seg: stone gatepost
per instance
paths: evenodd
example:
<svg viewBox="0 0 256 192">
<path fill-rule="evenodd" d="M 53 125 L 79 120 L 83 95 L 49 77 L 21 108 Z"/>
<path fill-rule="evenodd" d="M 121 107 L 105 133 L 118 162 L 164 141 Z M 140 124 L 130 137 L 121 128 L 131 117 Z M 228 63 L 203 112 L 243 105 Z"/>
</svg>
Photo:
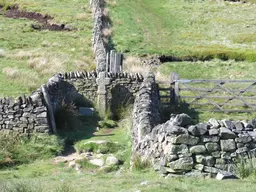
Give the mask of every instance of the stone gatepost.
<svg viewBox="0 0 256 192">
<path fill-rule="evenodd" d="M 110 84 L 111 79 L 106 77 L 106 72 L 100 72 L 97 79 L 96 80 L 98 86 L 97 97 L 97 107 L 101 116 L 104 116 L 107 110 L 107 91 L 106 86 Z"/>
</svg>

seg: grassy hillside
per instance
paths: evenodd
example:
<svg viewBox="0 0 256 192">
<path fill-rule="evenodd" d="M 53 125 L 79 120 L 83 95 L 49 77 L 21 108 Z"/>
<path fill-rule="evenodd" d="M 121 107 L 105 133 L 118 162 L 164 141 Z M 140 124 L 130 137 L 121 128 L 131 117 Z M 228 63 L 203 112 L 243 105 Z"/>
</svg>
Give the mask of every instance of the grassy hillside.
<svg viewBox="0 0 256 192">
<path fill-rule="evenodd" d="M 163 54 L 181 57 L 189 56 L 201 59 L 209 59 L 217 57 L 225 60 L 230 59 L 256 61 L 256 53 L 255 49 L 256 43 L 256 38 L 255 34 L 256 28 L 256 23 L 255 16 L 256 12 L 255 5 L 248 4 L 234 3 L 219 1 L 208 0 L 204 1 L 198 1 L 194 0 L 190 1 L 182 0 L 163 0 L 159 1 L 149 0 L 135 0 L 131 1 L 121 0 L 117 1 L 109 0 L 108 5 L 110 9 L 110 13 L 113 24 L 113 41 L 118 51 L 125 52 L 129 52 L 133 54 Z"/>
<path fill-rule="evenodd" d="M 32 24 L 38 24 L 38 21 L 21 18 L 8 18 L 4 17 L 5 10 L 3 8 L 0 14 L 0 83 L 0 97 L 10 95 L 15 96 L 21 93 L 29 93 L 33 90 L 39 88 L 41 84 L 46 82 L 47 79 L 57 72 L 73 70 L 82 70 L 95 68 L 92 66 L 93 60 L 91 49 L 91 41 L 92 21 L 90 13 L 89 0 L 78 1 L 76 0 L 58 0 L 54 1 L 50 0 L 0 0 L 0 5 L 7 7 L 7 5 L 18 5 L 20 10 L 25 10 L 31 12 L 36 12 L 45 15 L 47 14 L 54 18 L 50 23 L 60 24 L 64 24 L 73 30 L 71 31 L 57 31 L 43 30 L 39 31 L 32 28 Z"/>
</svg>

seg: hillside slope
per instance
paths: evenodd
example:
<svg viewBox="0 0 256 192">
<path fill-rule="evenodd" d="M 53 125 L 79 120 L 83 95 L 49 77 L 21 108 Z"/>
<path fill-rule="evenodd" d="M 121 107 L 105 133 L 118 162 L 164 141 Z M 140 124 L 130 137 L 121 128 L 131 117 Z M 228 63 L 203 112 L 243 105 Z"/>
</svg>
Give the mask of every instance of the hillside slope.
<svg viewBox="0 0 256 192">
<path fill-rule="evenodd" d="M 221 1 L 214 1 L 210 0 L 202 1 L 170 0 L 163 0 L 159 1 L 149 0 L 137 0 L 129 1 L 121 0 L 117 1 L 109 0 L 110 15 L 113 23 L 113 40 L 117 50 L 124 52 L 129 52 L 133 54 L 165 54 L 180 57 L 189 56 L 201 59 L 209 59 L 217 57 L 224 60 L 229 59 L 256 61 L 256 53 L 255 49 L 256 45 L 256 9 L 256 5 L 248 3 L 233 3 Z"/>
<path fill-rule="evenodd" d="M 89 0 L 80 1 L 72 0 L 58 0 L 54 1 L 50 0 L 0 0 L 0 83 L 0 97 L 7 96 L 16 96 L 22 93 L 30 94 L 30 92 L 36 89 L 55 73 L 73 70 L 79 70 L 92 69 L 93 58 L 91 48 L 92 20 L 90 11 Z M 42 24 L 34 19 L 40 14 L 44 17 L 53 17 L 47 21 L 54 26 L 65 26 L 68 30 L 55 31 L 57 30 L 44 29 Z M 18 14 L 17 10 L 7 10 L 15 5 L 19 11 L 28 11 L 22 15 Z M 27 14 L 31 16 L 29 19 L 25 18 L 18 18 Z"/>
</svg>

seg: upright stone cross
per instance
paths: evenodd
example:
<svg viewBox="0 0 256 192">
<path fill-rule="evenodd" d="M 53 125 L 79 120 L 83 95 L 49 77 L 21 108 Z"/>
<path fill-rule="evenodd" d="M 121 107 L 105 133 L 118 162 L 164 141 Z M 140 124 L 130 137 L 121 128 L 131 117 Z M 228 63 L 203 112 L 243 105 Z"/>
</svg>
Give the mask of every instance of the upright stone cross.
<svg viewBox="0 0 256 192">
<path fill-rule="evenodd" d="M 107 109 L 107 91 L 106 86 L 110 84 L 111 79 L 106 77 L 106 72 L 100 72 L 98 78 L 96 80 L 98 86 L 97 97 L 97 106 L 99 111 L 101 115 L 104 115 L 106 113 Z"/>
</svg>

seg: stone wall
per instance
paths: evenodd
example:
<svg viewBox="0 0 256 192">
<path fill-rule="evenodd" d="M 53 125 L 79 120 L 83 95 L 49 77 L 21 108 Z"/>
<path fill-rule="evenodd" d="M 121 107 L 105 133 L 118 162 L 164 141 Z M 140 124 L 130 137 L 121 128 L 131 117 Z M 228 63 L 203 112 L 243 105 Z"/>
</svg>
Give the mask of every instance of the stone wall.
<svg viewBox="0 0 256 192">
<path fill-rule="evenodd" d="M 73 103 L 78 107 L 88 107 L 97 104 L 98 99 L 101 104 L 103 101 L 99 99 L 99 95 L 100 85 L 103 84 L 103 88 L 106 92 L 104 96 L 108 107 L 112 109 L 119 104 L 129 103 L 129 104 L 133 103 L 135 96 L 139 89 L 140 85 L 143 81 L 143 76 L 139 74 L 121 73 L 105 73 L 103 79 L 99 79 L 99 73 L 95 72 L 82 72 L 69 72 L 57 74 L 50 78 L 46 84 L 42 85 L 40 89 L 39 89 L 28 97 L 18 97 L 16 102 L 12 99 L 0 99 L 0 132 L 8 132 L 12 131 L 20 133 L 32 133 L 36 132 L 43 133 L 57 133 L 54 114 L 61 107 L 62 103 Z M 107 79 L 107 84 L 104 83 Z"/>
<path fill-rule="evenodd" d="M 153 128 L 149 134 L 145 135 L 143 139 L 134 146 L 134 153 L 137 153 L 145 159 L 149 159 L 153 165 L 155 169 L 164 174 L 201 175 L 214 175 L 224 170 L 233 172 L 235 167 L 235 163 L 240 157 L 247 158 L 256 157 L 256 119 L 248 122 L 242 121 L 235 121 L 223 120 L 219 121 L 211 118 L 208 122 L 191 125 L 191 118 L 185 114 L 180 114 L 178 115 L 173 115 L 170 120 Z"/>
<path fill-rule="evenodd" d="M 109 104 L 111 111 L 115 114 L 120 106 L 128 106 L 129 104 L 133 104 L 135 99 L 136 94 L 139 90 L 140 86 L 144 79 L 142 75 L 138 74 L 120 73 L 108 73 L 108 78 L 110 78 L 110 84 L 106 86 L 107 92 L 107 103 Z"/>
<path fill-rule="evenodd" d="M 107 27 L 108 25 L 104 19 L 103 11 L 105 2 L 103 1 L 105 0 L 91 0 L 90 3 L 92 10 L 93 17 L 94 21 L 93 33 L 92 44 L 93 50 L 95 57 L 97 69 L 98 72 L 106 71 L 106 55 L 107 57 L 106 43 L 104 42 L 103 35 L 103 29 Z"/>
<path fill-rule="evenodd" d="M 158 124 L 159 124 L 161 119 L 160 116 L 159 102 L 160 102 L 157 88 L 155 82 L 155 78 L 153 74 L 149 74 L 141 85 L 139 91 L 136 96 L 133 111 L 133 123 L 132 127 L 133 157 L 138 150 L 137 148 L 143 139 L 144 140 L 146 136 L 151 133 L 152 129 Z"/>
<path fill-rule="evenodd" d="M 51 132 L 51 131 L 48 125 L 48 119 L 47 109 L 45 105 L 42 93 L 40 92 L 36 92 L 29 97 L 24 97 L 26 96 L 19 97 L 15 100 L 11 98 L 6 98 L 0 99 L 0 133 L 5 133 L 7 134 L 11 132 L 17 134 L 43 133 L 47 133 Z"/>
</svg>

